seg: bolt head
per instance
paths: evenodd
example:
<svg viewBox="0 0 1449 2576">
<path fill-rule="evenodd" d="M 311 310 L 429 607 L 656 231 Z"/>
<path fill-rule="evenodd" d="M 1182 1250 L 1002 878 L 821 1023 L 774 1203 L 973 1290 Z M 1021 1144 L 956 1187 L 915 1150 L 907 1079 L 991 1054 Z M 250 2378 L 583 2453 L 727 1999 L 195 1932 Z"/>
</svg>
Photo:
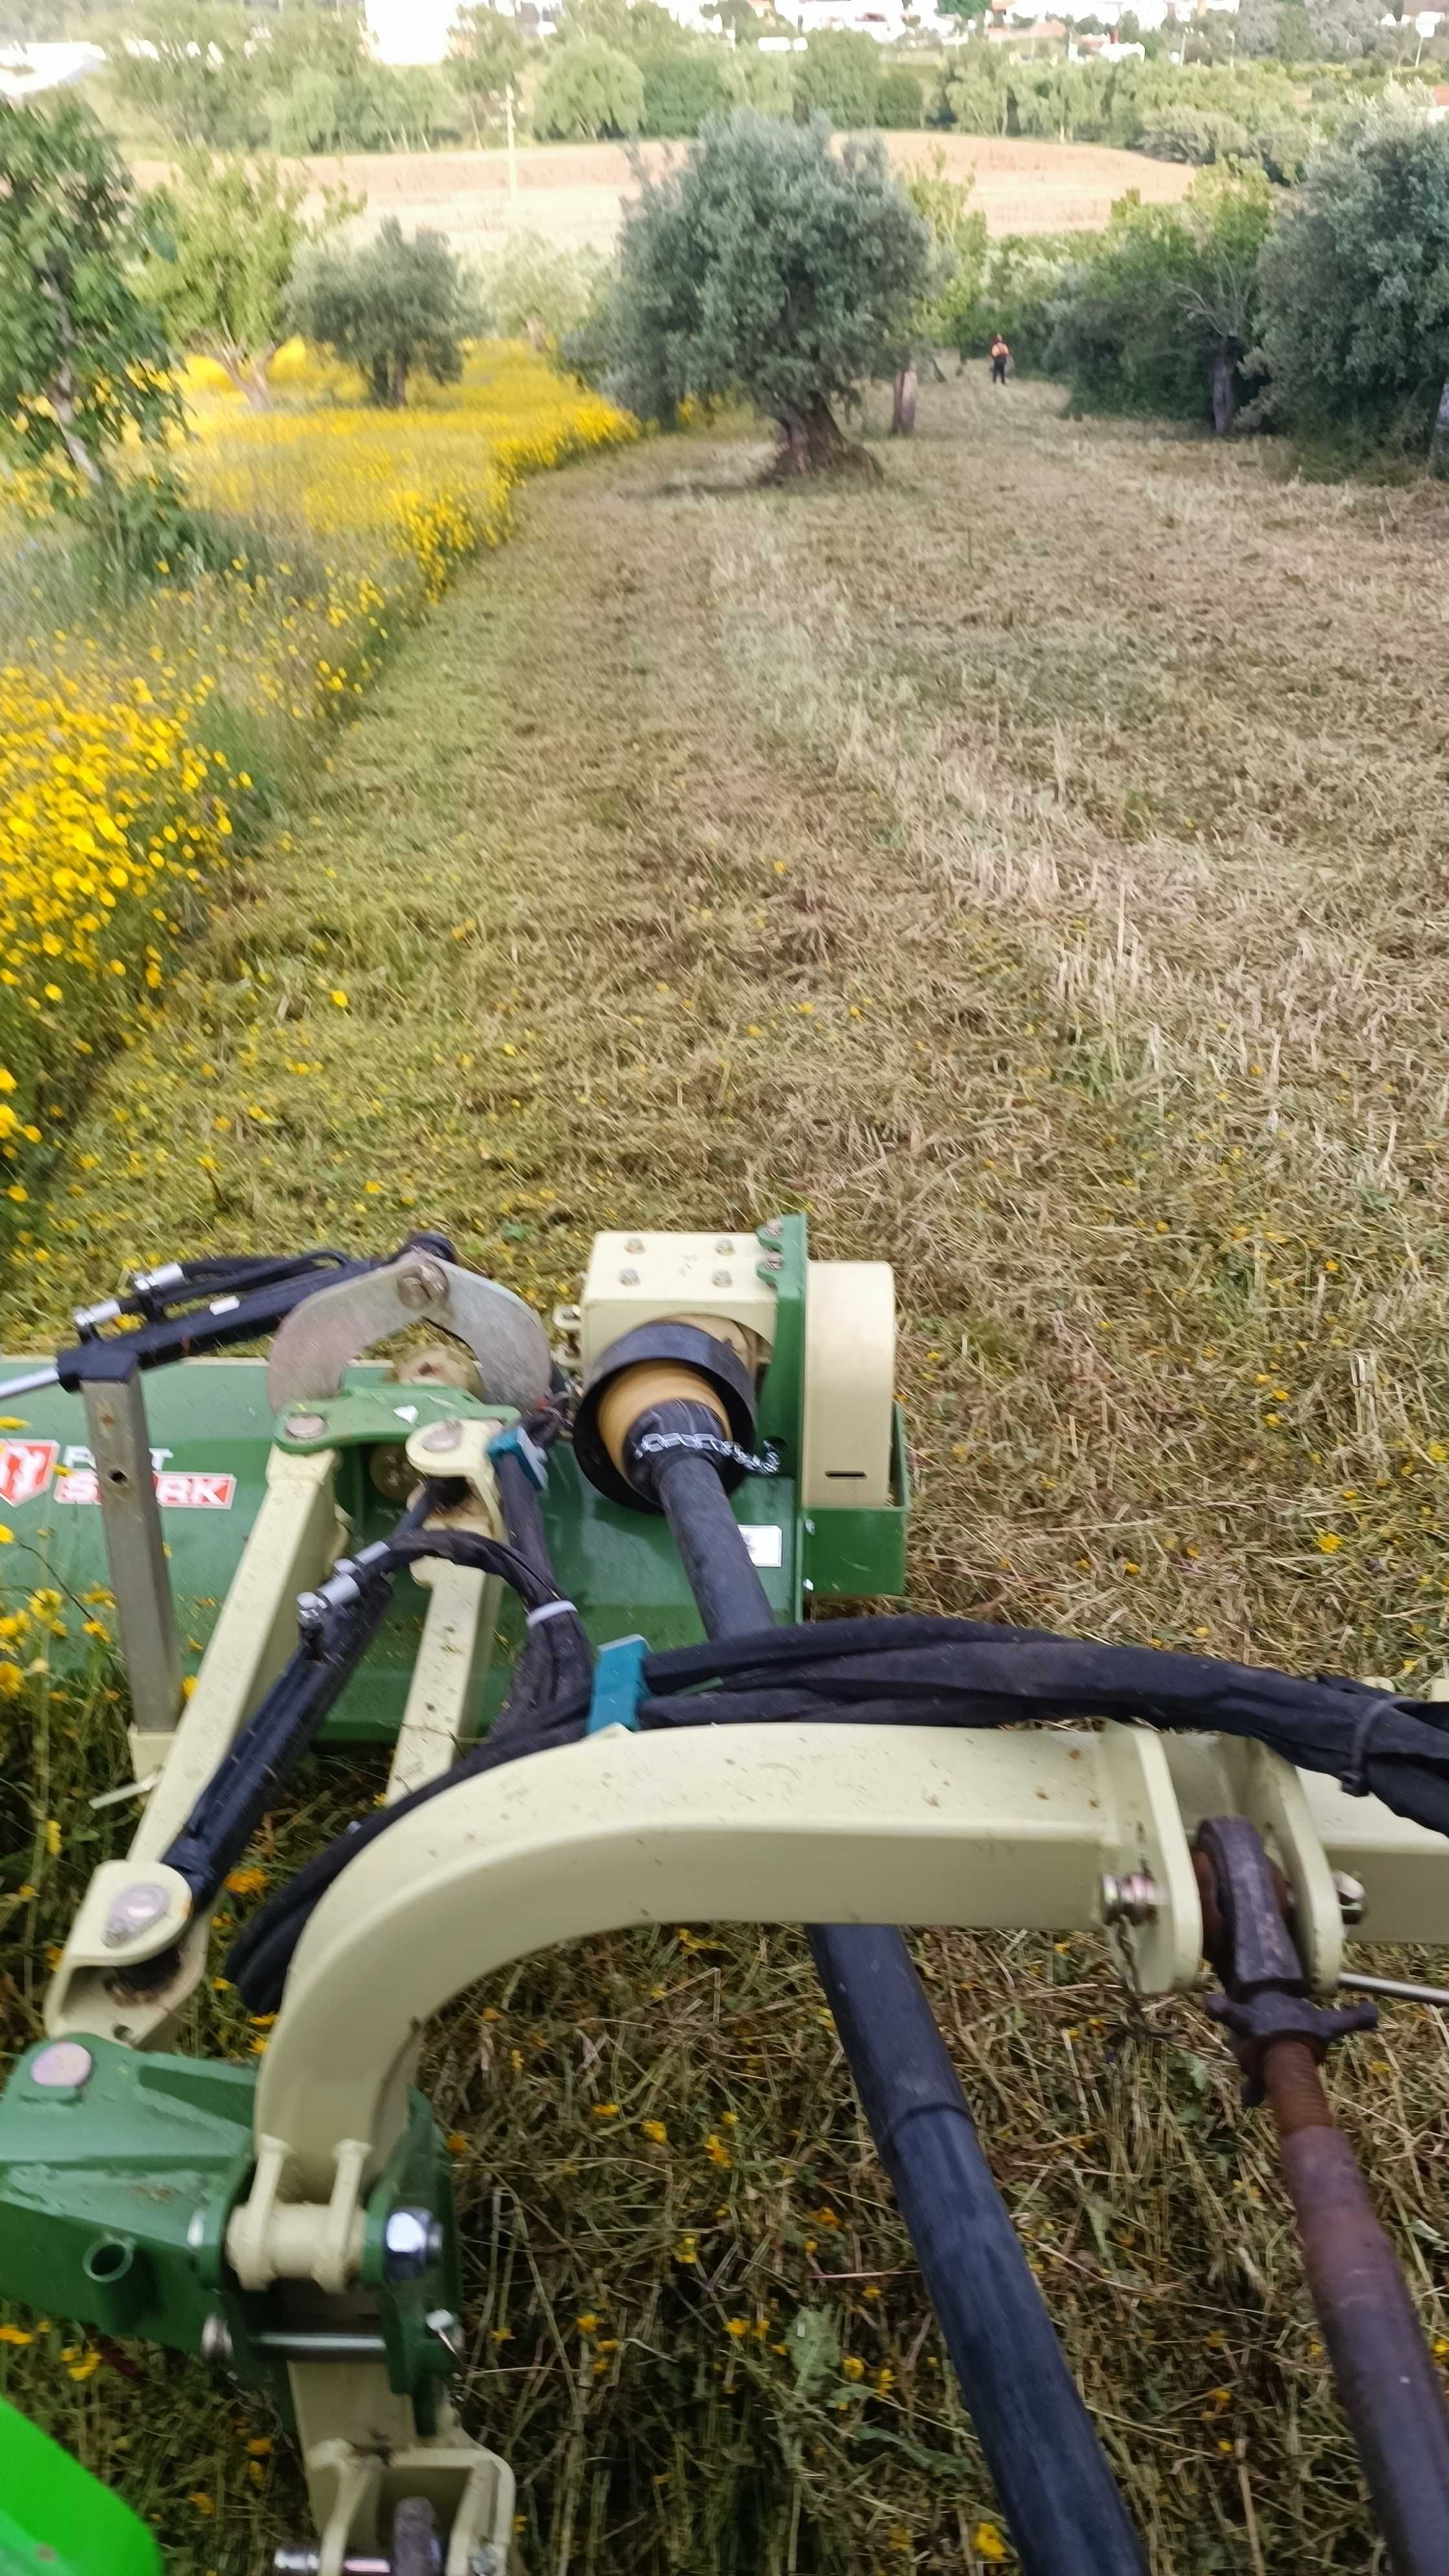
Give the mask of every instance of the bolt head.
<svg viewBox="0 0 1449 2576">
<path fill-rule="evenodd" d="M 429 1453 L 439 1453 L 452 1450 L 461 1436 L 463 1427 L 461 1420 L 457 1418 L 450 1418 L 431 1426 L 421 1434 L 419 1446 Z"/>
<path fill-rule="evenodd" d="M 734 1238 L 727 1236 L 721 1236 L 715 1240 L 714 1248 L 717 1253 L 733 1255 L 736 1248 Z"/>
<path fill-rule="evenodd" d="M 29 2071 L 32 2083 L 44 2089 L 77 2090 L 90 2079 L 94 2064 L 92 2053 L 76 2040 L 60 2040 L 43 2049 L 32 2063 Z"/>
<path fill-rule="evenodd" d="M 1104 1874 L 1101 1881 L 1100 1896 L 1103 1923 L 1109 1925 L 1125 1922 L 1139 1926 L 1154 1921 L 1164 1902 L 1163 1891 L 1155 1880 L 1142 1871 L 1122 1875 Z"/>
<path fill-rule="evenodd" d="M 233 2341 L 224 2317 L 219 2311 L 206 2318 L 202 2329 L 200 2350 L 202 2358 L 214 2366 L 226 2366 L 233 2359 Z"/>
<path fill-rule="evenodd" d="M 391 2213 L 386 2223 L 384 2238 L 384 2272 L 389 2281 L 418 2280 L 437 2262 L 443 2251 L 443 2229 L 437 2218 L 426 2208 L 400 2208 Z"/>
<path fill-rule="evenodd" d="M 731 1270 L 722 1268 L 716 1270 L 713 1274 L 713 1284 L 718 1288 L 727 1288 L 731 1285 L 732 1275 Z"/>
<path fill-rule="evenodd" d="M 447 1302 L 447 1280 L 441 1265 L 434 1261 L 422 1259 L 411 1262 L 399 1272 L 396 1285 L 399 1302 L 410 1311 L 420 1311 L 436 1302 Z"/>
<path fill-rule="evenodd" d="M 632 1286 L 638 1284 L 639 1274 L 636 1268 L 626 1267 L 619 1272 L 619 1284 L 626 1286 Z"/>
<path fill-rule="evenodd" d="M 170 1898 L 167 1888 L 159 1882 L 137 1882 L 119 1893 L 110 1907 L 104 1930 L 103 1939 L 107 1947 L 120 1947 L 150 1928 L 164 1917 L 169 1908 Z"/>
<path fill-rule="evenodd" d="M 322 1436 L 326 1429 L 326 1418 L 318 1412 L 303 1412 L 286 1418 L 285 1428 L 289 1436 L 300 1439 L 311 1440 Z"/>
<path fill-rule="evenodd" d="M 626 1252 L 637 1255 L 643 1253 L 645 1249 L 644 1239 L 636 1235 L 630 1237 L 626 1240 L 625 1247 Z"/>
<path fill-rule="evenodd" d="M 781 1272 L 784 1266 L 783 1255 L 777 1252 L 766 1252 L 758 1266 L 764 1272 L 773 1274 Z"/>
</svg>

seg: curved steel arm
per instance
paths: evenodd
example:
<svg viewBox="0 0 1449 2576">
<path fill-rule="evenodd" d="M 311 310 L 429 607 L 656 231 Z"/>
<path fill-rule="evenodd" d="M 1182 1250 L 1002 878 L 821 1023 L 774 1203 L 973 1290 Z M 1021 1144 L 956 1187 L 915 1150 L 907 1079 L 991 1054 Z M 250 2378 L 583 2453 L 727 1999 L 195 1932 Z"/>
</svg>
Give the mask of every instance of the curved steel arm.
<svg viewBox="0 0 1449 2576">
<path fill-rule="evenodd" d="M 285 2166 L 287 2197 L 328 2199 L 340 2140 L 367 2143 L 366 2173 L 375 2172 L 397 2136 L 414 2045 L 427 2021 L 459 1990 L 503 1963 L 550 1944 L 633 1925 L 684 1921 L 847 1922 L 1066 1930 L 1100 1923 L 1102 1874 L 1143 1869 L 1158 1883 L 1158 1912 L 1137 1937 L 1137 1976 L 1149 1992 L 1189 1984 L 1199 1969 L 1202 1926 L 1188 1848 L 1160 1741 L 1143 1729 L 1023 1730 L 997 1735 L 940 1729 L 785 1723 L 638 1735 L 616 1729 L 471 1780 L 427 1803 L 369 1846 L 326 1894 L 301 1939 L 257 2088 L 256 2131 Z"/>
</svg>

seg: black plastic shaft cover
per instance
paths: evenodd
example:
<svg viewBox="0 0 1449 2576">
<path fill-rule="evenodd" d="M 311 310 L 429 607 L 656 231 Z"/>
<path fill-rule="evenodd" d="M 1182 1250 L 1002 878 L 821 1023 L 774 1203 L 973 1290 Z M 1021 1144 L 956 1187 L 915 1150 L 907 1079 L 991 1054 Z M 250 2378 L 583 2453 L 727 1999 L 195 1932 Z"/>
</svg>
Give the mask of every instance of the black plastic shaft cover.
<svg viewBox="0 0 1449 2576">
<path fill-rule="evenodd" d="M 753 1447 L 756 1425 L 756 1396 L 750 1372 L 731 1346 L 698 1326 L 663 1319 L 636 1327 L 609 1346 L 589 1372 L 576 1411 L 573 1429 L 574 1451 L 582 1474 L 605 1497 L 640 1513 L 659 1512 L 660 1506 L 652 1491 L 633 1486 L 615 1463 L 599 1428 L 599 1407 L 608 1390 L 625 1370 L 666 1361 L 687 1368 L 704 1381 L 725 1408 L 729 1442 L 747 1454 Z M 730 1456 L 723 1438 L 717 1462 L 722 1483 L 732 1489 L 747 1471 L 744 1461 Z"/>
</svg>

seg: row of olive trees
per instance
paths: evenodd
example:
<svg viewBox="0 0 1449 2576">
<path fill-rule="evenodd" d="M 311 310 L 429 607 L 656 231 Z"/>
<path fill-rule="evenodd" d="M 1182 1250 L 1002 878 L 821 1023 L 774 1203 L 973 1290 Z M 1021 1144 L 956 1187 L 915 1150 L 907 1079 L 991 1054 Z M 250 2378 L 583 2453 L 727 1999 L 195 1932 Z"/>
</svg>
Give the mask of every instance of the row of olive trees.
<svg viewBox="0 0 1449 2576">
<path fill-rule="evenodd" d="M 1075 407 L 1163 413 L 1230 429 L 1243 402 L 1249 419 L 1345 448 L 1423 453 L 1433 436 L 1449 361 L 1449 125 L 1433 122 L 1409 95 L 1396 91 L 1360 112 L 1310 162 L 1300 189 L 1287 201 L 1256 172 L 1228 169 L 1204 173 L 1180 208 L 1121 204 L 1103 236 L 1076 244 L 1034 317 L 1040 364 L 1070 380 Z"/>
</svg>

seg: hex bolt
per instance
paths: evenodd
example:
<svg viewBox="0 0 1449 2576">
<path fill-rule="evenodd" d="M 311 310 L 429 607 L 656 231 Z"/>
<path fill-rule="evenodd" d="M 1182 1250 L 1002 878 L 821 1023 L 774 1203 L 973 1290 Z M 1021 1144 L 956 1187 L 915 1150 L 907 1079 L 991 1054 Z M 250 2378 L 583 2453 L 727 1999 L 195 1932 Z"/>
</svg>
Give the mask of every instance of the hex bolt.
<svg viewBox="0 0 1449 2576">
<path fill-rule="evenodd" d="M 1163 1890 L 1151 1876 L 1141 1871 L 1120 1875 L 1105 1873 L 1099 1883 L 1103 1923 L 1109 1925 L 1126 1922 L 1137 1926 L 1155 1920 L 1165 1900 Z"/>
<path fill-rule="evenodd" d="M 450 1451 L 455 1447 L 462 1434 L 463 1425 L 459 1418 L 450 1418 L 431 1426 L 421 1434 L 419 1445 L 429 1453 Z"/>
<path fill-rule="evenodd" d="M 733 1237 L 723 1236 L 716 1239 L 714 1246 L 715 1252 L 732 1256 L 736 1249 Z"/>
<path fill-rule="evenodd" d="M 428 2332 L 434 2336 L 455 2359 L 462 2359 L 462 2349 L 458 2333 L 458 2320 L 452 2312 L 443 2307 L 427 2312 L 424 2322 Z"/>
<path fill-rule="evenodd" d="M 1360 1924 L 1367 1910 L 1366 1893 L 1363 1883 L 1346 1872 L 1335 1870 L 1332 1874 L 1343 1923 L 1350 1926 Z"/>
<path fill-rule="evenodd" d="M 204 2207 L 197 2207 L 188 2224 L 185 2241 L 188 2254 L 194 2258 L 198 2255 L 204 2245 L 207 2222 L 207 2213 Z"/>
<path fill-rule="evenodd" d="M 170 1902 L 169 1892 L 163 1883 L 140 1881 L 122 1890 L 113 1901 L 109 1910 L 103 1932 L 104 1945 L 110 1948 L 119 1947 L 148 1930 L 166 1915 Z"/>
<path fill-rule="evenodd" d="M 619 1272 L 619 1284 L 630 1287 L 639 1284 L 639 1274 L 636 1268 L 626 1267 Z"/>
<path fill-rule="evenodd" d="M 762 1273 L 776 1274 L 782 1271 L 784 1266 L 783 1254 L 777 1252 L 766 1252 L 757 1266 Z"/>
<path fill-rule="evenodd" d="M 631 1254 L 642 1254 L 645 1249 L 645 1243 L 643 1238 L 636 1235 L 627 1238 L 624 1249 Z"/>
<path fill-rule="evenodd" d="M 399 1302 L 410 1311 L 419 1311 L 436 1302 L 447 1302 L 447 1278 L 442 1268 L 436 1261 L 416 1260 L 400 1270 L 397 1277 L 396 1289 Z"/>
<path fill-rule="evenodd" d="M 718 1288 L 728 1288 L 732 1281 L 732 1274 L 729 1269 L 721 1268 L 712 1273 L 713 1285 Z"/>
<path fill-rule="evenodd" d="M 214 2311 L 205 2321 L 202 2328 L 200 2347 L 201 2357 L 216 2369 L 224 2368 L 230 2365 L 234 2351 L 232 2336 L 221 2311 Z"/>
<path fill-rule="evenodd" d="M 782 1232 L 783 1219 L 776 1217 L 765 1221 L 757 1231 L 762 1239 L 772 1242 L 778 1242 Z"/>
<path fill-rule="evenodd" d="M 94 2068 L 93 2054 L 77 2040 L 60 2040 L 43 2049 L 30 2066 L 30 2080 L 44 2089 L 77 2090 L 89 2080 Z"/>
<path fill-rule="evenodd" d="M 326 1431 L 326 1416 L 316 1412 L 303 1412 L 287 1418 L 285 1428 L 288 1435 L 297 1439 L 310 1440 L 321 1437 Z"/>
<path fill-rule="evenodd" d="M 383 2273 L 389 2281 L 412 2281 L 423 2277 L 441 2258 L 444 2245 L 444 2233 L 441 2223 L 430 2210 L 420 2207 L 403 2207 L 393 2211 L 387 2219 L 384 2234 Z"/>
<path fill-rule="evenodd" d="M 469 2576 L 505 2576 L 503 2555 L 496 2544 L 488 2543 L 472 2554 L 469 2563 Z"/>
</svg>

